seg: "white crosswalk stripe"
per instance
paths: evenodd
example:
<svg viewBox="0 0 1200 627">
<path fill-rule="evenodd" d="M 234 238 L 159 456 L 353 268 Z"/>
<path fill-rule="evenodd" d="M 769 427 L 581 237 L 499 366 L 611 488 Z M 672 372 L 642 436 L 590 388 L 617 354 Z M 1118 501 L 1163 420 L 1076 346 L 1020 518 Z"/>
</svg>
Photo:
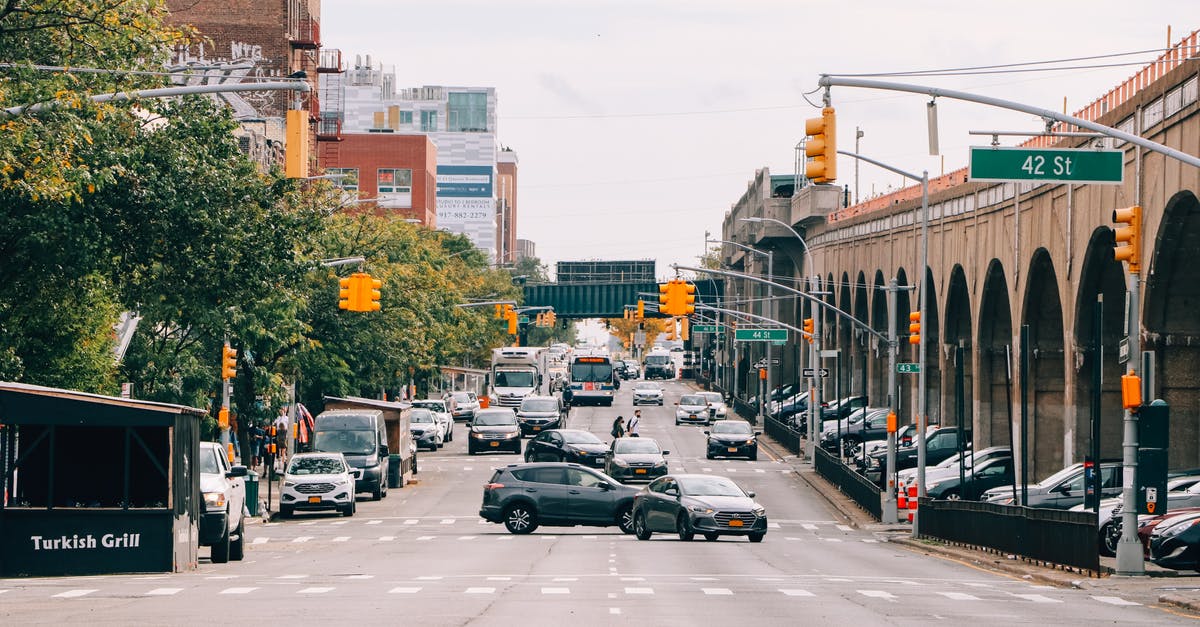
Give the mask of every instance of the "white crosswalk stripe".
<svg viewBox="0 0 1200 627">
<path fill-rule="evenodd" d="M 477 536 L 469 535 L 465 536 L 460 536 L 459 535 L 458 540 L 465 541 L 473 540 L 477 538 Z"/>
<path fill-rule="evenodd" d="M 725 588 L 702 588 L 703 593 L 706 595 L 732 595 L 733 593 L 731 589 Z"/>
<path fill-rule="evenodd" d="M 818 529 L 817 525 L 809 523 L 802 523 L 801 525 L 805 530 L 814 531 L 818 530 Z"/>
<path fill-rule="evenodd" d="M 1027 594 L 1011 593 L 1013 596 L 1037 603 L 1062 603 L 1062 600 L 1054 599 L 1038 594 Z"/>
<path fill-rule="evenodd" d="M 465 590 L 465 594 L 495 594 L 495 587 L 470 587 Z"/>
<path fill-rule="evenodd" d="M 1119 597 L 1111 596 L 1092 596 L 1093 599 L 1105 603 L 1118 606 L 1137 606 L 1142 604 L 1135 602 L 1123 599 Z"/>
<path fill-rule="evenodd" d="M 456 523 L 456 519 L 446 518 L 448 519 L 441 519 L 440 524 L 444 525 L 448 525 Z"/>
<path fill-rule="evenodd" d="M 145 596 L 170 596 L 178 593 L 182 591 L 182 588 L 156 588 L 145 593 Z"/>
<path fill-rule="evenodd" d="M 385 542 L 390 541 L 394 541 L 395 540 L 395 536 L 381 536 L 380 538 L 379 536 L 379 541 L 383 541 Z"/>
<path fill-rule="evenodd" d="M 835 525 L 838 530 L 849 532 L 853 530 L 850 526 L 842 524 Z"/>
<path fill-rule="evenodd" d="M 288 574 L 286 575 L 281 575 L 276 578 L 281 579 L 290 580 L 299 579 L 303 579 L 309 576 L 305 574 Z"/>
<path fill-rule="evenodd" d="M 66 591 L 53 595 L 54 598 L 75 598 L 91 594 L 97 591 L 96 589 L 78 589 Z"/>
<path fill-rule="evenodd" d="M 333 587 L 309 587 L 297 591 L 297 594 L 322 594 L 327 593 L 335 589 Z"/>
<path fill-rule="evenodd" d="M 345 542 L 349 540 L 351 538 L 348 536 L 340 536 L 333 538 L 332 542 Z"/>
<path fill-rule="evenodd" d="M 788 596 L 801 597 L 814 597 L 813 593 L 806 590 L 800 589 L 779 589 L 780 592 Z"/>
<path fill-rule="evenodd" d="M 374 519 L 376 520 L 370 520 L 365 523 L 365 524 L 370 525 L 375 525 L 382 524 L 383 520 Z"/>
<path fill-rule="evenodd" d="M 403 525 L 414 525 L 419 523 L 419 520 L 413 519 L 409 519 L 404 521 Z"/>
<path fill-rule="evenodd" d="M 294 543 L 306 543 L 314 538 L 311 536 L 298 536 L 291 541 Z"/>
<path fill-rule="evenodd" d="M 554 594 L 570 594 L 570 589 L 566 587 L 541 587 L 541 593 L 545 595 Z"/>
<path fill-rule="evenodd" d="M 635 595 L 650 595 L 654 594 L 653 588 L 645 587 L 624 587 L 625 594 Z"/>
<path fill-rule="evenodd" d="M 268 542 L 270 538 L 264 537 L 257 537 L 252 540 L 251 544 L 254 545 L 264 544 Z"/>
<path fill-rule="evenodd" d="M 415 594 L 421 591 L 423 589 L 420 587 L 396 587 L 389 590 L 389 594 Z"/>
<path fill-rule="evenodd" d="M 974 601 L 981 600 L 977 597 L 967 593 L 957 592 L 939 592 L 937 593 L 951 600 L 964 601 Z"/>
<path fill-rule="evenodd" d="M 879 590 L 857 590 L 858 593 L 864 596 L 872 598 L 879 598 L 891 601 L 896 601 L 897 597 L 890 592 Z"/>
<path fill-rule="evenodd" d="M 227 588 L 221 591 L 220 594 L 232 594 L 241 595 L 248 594 L 259 589 L 258 587 L 230 587 L 232 588 Z"/>
</svg>

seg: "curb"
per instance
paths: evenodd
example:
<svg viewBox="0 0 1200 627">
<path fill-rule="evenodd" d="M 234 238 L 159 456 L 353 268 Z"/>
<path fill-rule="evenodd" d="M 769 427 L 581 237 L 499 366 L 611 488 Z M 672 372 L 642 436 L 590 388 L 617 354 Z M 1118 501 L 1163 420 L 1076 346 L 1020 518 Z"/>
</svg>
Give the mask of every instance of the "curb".
<svg viewBox="0 0 1200 627">
<path fill-rule="evenodd" d="M 1190 599 L 1174 594 L 1163 594 L 1158 597 L 1159 603 L 1176 607 L 1193 612 L 1200 612 L 1200 601 Z"/>
<path fill-rule="evenodd" d="M 1077 573 L 1059 573 L 1055 571 L 1048 572 L 1041 567 L 1031 566 L 1022 566 L 1019 561 L 1005 559 L 1001 557 L 990 559 L 982 559 L 978 551 L 954 548 L 936 541 L 918 540 L 906 537 L 889 537 L 888 542 L 901 545 L 913 550 L 918 550 L 1000 571 L 1045 584 L 1065 588 L 1080 588 L 1085 589 L 1091 587 L 1090 580 L 1095 578 Z"/>
</svg>

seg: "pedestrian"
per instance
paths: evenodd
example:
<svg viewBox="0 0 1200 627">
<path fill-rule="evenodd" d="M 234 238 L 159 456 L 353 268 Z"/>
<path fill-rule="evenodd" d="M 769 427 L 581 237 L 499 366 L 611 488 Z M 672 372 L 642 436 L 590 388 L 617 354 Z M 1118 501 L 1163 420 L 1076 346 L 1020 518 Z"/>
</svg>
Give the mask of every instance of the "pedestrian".
<svg viewBox="0 0 1200 627">
<path fill-rule="evenodd" d="M 287 411 L 287 405 L 280 408 L 280 413 L 273 423 L 273 425 L 276 429 L 276 443 L 277 445 L 276 458 L 281 464 L 280 470 L 286 466 L 286 460 L 289 418 Z"/>
<path fill-rule="evenodd" d="M 625 432 L 623 416 L 617 416 L 613 423 L 611 432 L 612 438 L 620 438 L 624 436 Z"/>
<path fill-rule="evenodd" d="M 257 470 L 262 457 L 264 430 L 258 424 L 252 424 L 248 430 L 248 439 L 249 449 L 251 453 L 251 468 Z"/>
<path fill-rule="evenodd" d="M 629 421 L 627 427 L 627 432 L 630 437 L 640 437 L 639 435 L 638 428 L 640 424 L 641 412 L 640 410 L 635 410 L 633 417 Z"/>
</svg>

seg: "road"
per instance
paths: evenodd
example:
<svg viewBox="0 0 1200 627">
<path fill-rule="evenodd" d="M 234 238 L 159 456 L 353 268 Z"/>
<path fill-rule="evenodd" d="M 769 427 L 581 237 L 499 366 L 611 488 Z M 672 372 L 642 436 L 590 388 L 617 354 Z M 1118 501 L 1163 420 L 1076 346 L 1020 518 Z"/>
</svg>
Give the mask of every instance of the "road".
<svg viewBox="0 0 1200 627">
<path fill-rule="evenodd" d="M 428 625 L 603 625 L 637 621 L 646 625 L 798 624 L 803 623 L 923 625 L 935 620 L 951 624 L 1165 624 L 1188 619 L 1116 597 L 1037 585 L 954 562 L 913 553 L 878 536 L 837 523 L 821 497 L 791 471 L 793 460 L 761 455 L 758 461 L 704 459 L 702 427 L 674 427 L 671 403 L 686 385 L 669 381 L 666 407 L 643 407 L 642 436 L 657 438 L 668 451 L 673 471 L 724 474 L 757 493 L 772 522 L 764 543 L 752 544 L 743 538 L 685 543 L 662 533 L 643 543 L 612 528 L 541 528 L 532 535 L 516 536 L 477 517 L 483 487 L 495 466 L 521 461 L 512 454 L 466 455 L 464 425 L 456 425 L 456 439 L 438 452 L 422 452 L 419 481 L 379 502 L 360 501 L 355 518 L 315 514 L 250 527 L 246 560 L 218 565 L 204 559 L 196 572 L 165 575 L 0 580 L 0 624 L 70 623 L 234 624 L 383 622 Z M 613 416 L 632 414 L 627 384 L 613 408 L 574 408 L 568 427 L 589 429 L 606 439 Z"/>
</svg>

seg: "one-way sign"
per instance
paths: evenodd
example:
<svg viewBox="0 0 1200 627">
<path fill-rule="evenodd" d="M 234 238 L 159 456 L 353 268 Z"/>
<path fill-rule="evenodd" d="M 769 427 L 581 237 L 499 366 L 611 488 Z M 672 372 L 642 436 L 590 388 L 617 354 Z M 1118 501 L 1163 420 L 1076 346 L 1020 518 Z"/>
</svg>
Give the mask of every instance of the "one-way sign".
<svg viewBox="0 0 1200 627">
<path fill-rule="evenodd" d="M 829 373 L 829 368 L 821 368 L 817 369 L 811 368 L 803 368 L 802 371 L 802 376 L 805 377 L 810 378 L 814 377 L 814 371 L 818 372 L 817 376 L 823 377 L 828 377 Z"/>
</svg>

